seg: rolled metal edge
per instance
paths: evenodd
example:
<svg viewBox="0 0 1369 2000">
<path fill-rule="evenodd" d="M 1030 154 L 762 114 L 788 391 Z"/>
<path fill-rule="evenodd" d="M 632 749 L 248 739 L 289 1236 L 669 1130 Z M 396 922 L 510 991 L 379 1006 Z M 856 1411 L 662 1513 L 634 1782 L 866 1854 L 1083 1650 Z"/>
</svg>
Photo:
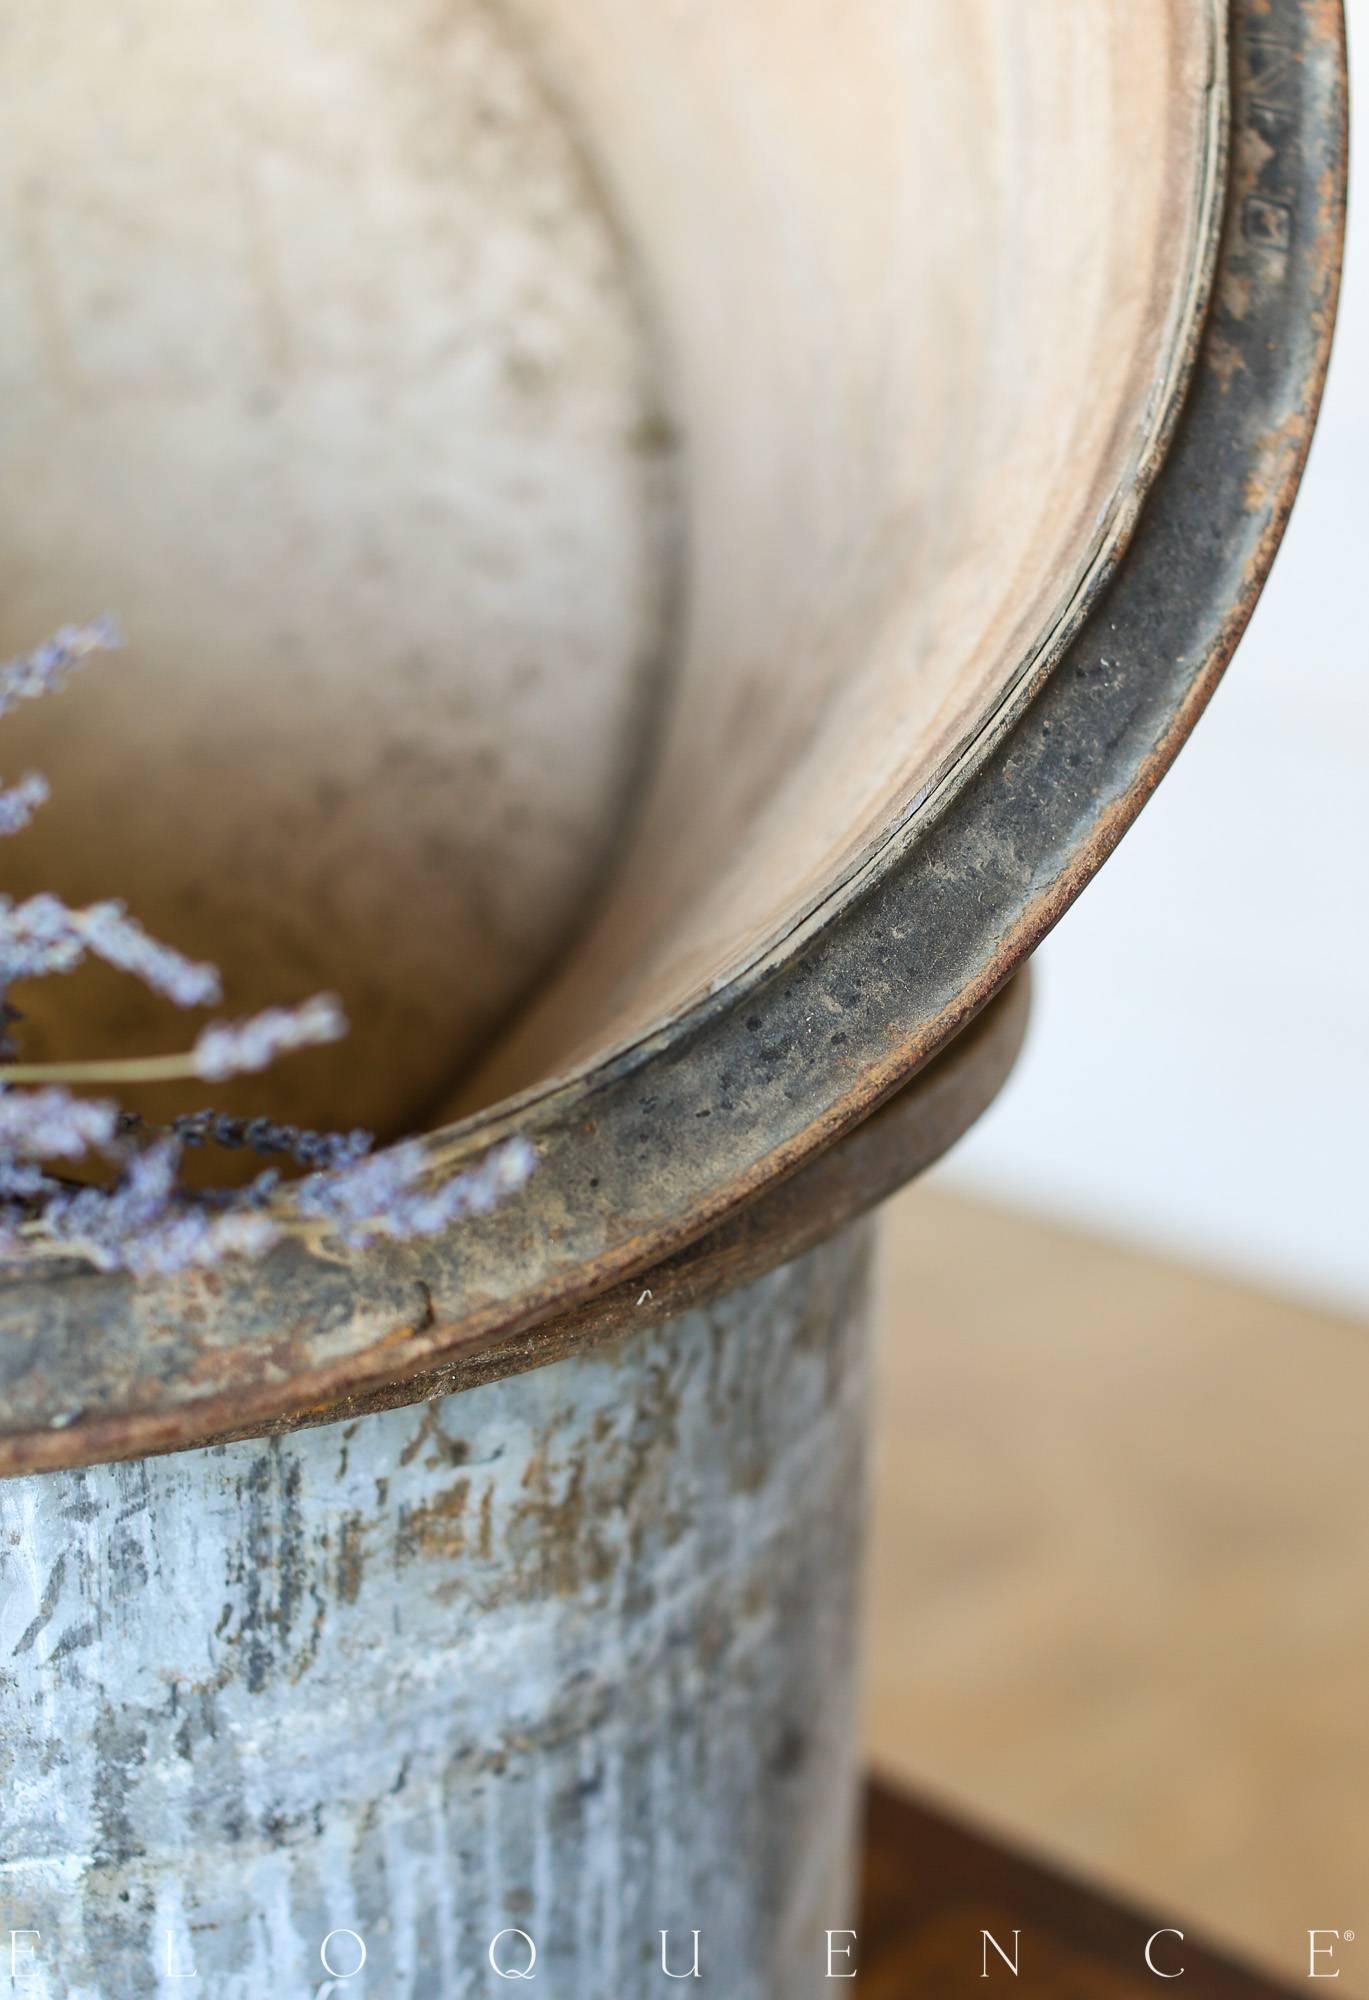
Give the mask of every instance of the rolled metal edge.
<svg viewBox="0 0 1369 2000">
<path fill-rule="evenodd" d="M 246 1376 L 230 1393 L 166 1411 L 86 1408 L 70 1425 L 0 1434 L 0 1477 L 144 1455 L 327 1423 L 450 1393 L 545 1365 L 709 1304 L 814 1247 L 859 1217 L 946 1152 L 993 1101 L 1019 1055 L 1029 1017 L 1029 981 L 1025 972 L 989 1004 L 941 1057 L 846 1138 L 651 1270 L 518 1335 L 475 1350 L 447 1347 L 445 1329 L 430 1320 L 431 1296 L 421 1287 L 412 1302 L 410 1319 L 388 1349 L 384 1372 L 356 1374 L 348 1364 L 301 1385 L 311 1392 L 306 1400 L 282 1400 L 276 1383 Z"/>
</svg>

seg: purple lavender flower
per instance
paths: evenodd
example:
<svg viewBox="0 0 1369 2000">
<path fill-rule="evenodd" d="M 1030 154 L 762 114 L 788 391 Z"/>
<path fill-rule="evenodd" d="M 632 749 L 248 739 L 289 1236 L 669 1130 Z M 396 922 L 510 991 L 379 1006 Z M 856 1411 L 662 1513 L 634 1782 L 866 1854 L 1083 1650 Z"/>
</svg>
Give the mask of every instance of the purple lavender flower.
<svg viewBox="0 0 1369 2000">
<path fill-rule="evenodd" d="M 57 897 L 41 892 L 18 905 L 0 894 L 0 976 L 6 989 L 14 982 L 51 973 L 71 971 L 80 963 L 85 949 L 72 915 Z"/>
<path fill-rule="evenodd" d="M 50 1242 L 76 1250 L 103 1269 L 124 1268 L 136 1274 L 175 1271 L 193 1264 L 214 1263 L 227 1254 L 261 1254 L 280 1237 L 280 1225 L 269 1216 L 247 1204 L 220 1210 L 175 1198 L 180 1146 L 173 1140 L 162 1140 L 133 1156 L 119 1184 L 111 1191 L 89 1188 L 59 1193 L 49 1200 L 43 1214 L 43 1233 Z"/>
<path fill-rule="evenodd" d="M 238 1255 L 261 1255 L 293 1228 L 324 1225 L 354 1247 L 379 1237 L 429 1234 L 461 1216 L 485 1212 L 526 1181 L 536 1159 L 521 1137 L 496 1145 L 474 1166 L 433 1185 L 427 1149 L 412 1141 L 370 1158 L 371 1135 L 312 1133 L 265 1119 L 238 1120 L 207 1112 L 176 1120 L 170 1132 L 141 1144 L 142 1120 L 107 1100 L 75 1098 L 63 1082 L 157 1081 L 195 1075 L 210 1081 L 266 1067 L 281 1054 L 341 1037 L 346 1025 L 336 999 L 326 995 L 237 1022 L 215 1022 L 203 1030 L 189 1055 L 53 1065 L 12 1060 L 7 1029 L 18 1017 L 5 995 L 20 980 L 69 971 L 95 955 L 184 1007 L 217 1003 L 223 997 L 217 968 L 193 961 L 148 935 L 118 900 L 73 911 L 52 894 L 37 894 L 18 904 L 0 894 L 0 1231 L 0 1256 L 21 1258 L 52 1248 L 82 1256 L 102 1268 L 161 1274 Z M 290 1155 L 313 1170 L 296 1188 L 294 1204 L 274 1200 L 280 1175 L 274 1169 L 259 1175 L 249 1188 L 216 1196 L 188 1196 L 177 1187 L 181 1147 L 207 1141 Z M 55 690 L 91 652 L 121 643 L 111 620 L 67 627 L 33 653 L 0 665 L 0 716 L 22 700 Z M 0 836 L 19 831 L 48 796 L 45 779 L 33 773 L 0 794 Z M 114 1186 L 67 1186 L 43 1171 L 40 1161 L 82 1159 L 95 1151 L 118 1165 Z"/>
<path fill-rule="evenodd" d="M 61 689 L 68 673 L 95 651 L 117 649 L 123 642 L 114 620 L 104 617 L 82 625 L 65 626 L 31 653 L 0 664 L 0 715 L 5 714 L 22 699 L 38 697 Z"/>
<path fill-rule="evenodd" d="M 43 1193 L 52 1191 L 57 1185 L 33 1162 L 0 1156 L 0 1201 L 29 1201 Z"/>
<path fill-rule="evenodd" d="M 118 1127 L 118 1107 L 111 1102 L 76 1098 L 62 1088 L 50 1087 L 31 1091 L 6 1090 L 0 1093 L 0 1155 L 32 1159 L 51 1158 L 78 1159 L 91 1150 L 105 1150 L 114 1143 Z"/>
<path fill-rule="evenodd" d="M 309 1046 L 339 1040 L 346 1034 L 346 1022 L 336 997 L 321 994 L 295 1008 L 273 1008 L 238 1023 L 211 1023 L 198 1037 L 191 1056 L 195 1074 L 206 1081 L 220 1081 L 232 1075 L 265 1069 L 280 1055 Z"/>
<path fill-rule="evenodd" d="M 90 954 L 141 978 L 148 986 L 183 1006 L 211 1004 L 222 998 L 219 976 L 213 965 L 193 962 L 149 936 L 118 900 L 101 902 L 82 910 L 71 910 L 56 897 L 42 891 L 18 904 L 0 895 L 0 986 L 6 987 L 19 980 L 72 971 Z"/>
<path fill-rule="evenodd" d="M 216 1265 L 229 1256 L 261 1257 L 281 1239 L 280 1224 L 263 1212 L 240 1206 L 215 1213 L 184 1203 L 136 1233 L 118 1238 L 110 1249 L 111 1268 L 124 1268 L 136 1275 L 174 1272 L 197 1265 Z"/>
<path fill-rule="evenodd" d="M 0 791 L 0 837 L 17 833 L 27 826 L 35 813 L 50 797 L 47 782 L 39 773 L 29 773 L 14 787 Z"/>
<path fill-rule="evenodd" d="M 275 1187 L 275 1174 L 264 1175 L 225 1206 L 176 1197 L 178 1142 L 165 1139 L 134 1155 L 116 1189 L 55 1190 L 43 1209 L 40 1227 L 44 1241 L 80 1254 L 102 1269 L 125 1269 L 136 1275 L 173 1272 L 237 1255 L 261 1256 L 287 1234 L 284 1215 L 261 1205 Z M 478 1164 L 433 1187 L 418 1185 L 429 1161 L 422 1145 L 411 1141 L 352 1166 L 313 1176 L 299 1186 L 296 1209 L 299 1216 L 332 1225 L 345 1246 L 363 1247 L 380 1236 L 410 1237 L 432 1233 L 464 1215 L 486 1212 L 526 1181 L 536 1161 L 529 1142 L 516 1137 L 493 1148 Z M 13 1254 L 13 1241 L 0 1229 L 0 1253 Z"/>
<path fill-rule="evenodd" d="M 378 1236 L 408 1237 L 432 1234 L 460 1216 L 485 1213 L 524 1184 L 535 1166 L 535 1151 L 526 1139 L 516 1136 L 492 1148 L 476 1165 L 434 1185 L 423 1180 L 430 1164 L 424 1147 L 417 1141 L 404 1142 L 355 1165 L 304 1180 L 296 1194 L 299 1214 L 334 1225 L 345 1244 L 360 1248 Z"/>
<path fill-rule="evenodd" d="M 127 912 L 121 900 L 110 900 L 93 905 L 83 912 L 72 914 L 86 949 L 114 967 L 133 974 L 151 988 L 184 1007 L 214 1004 L 223 997 L 218 969 L 209 963 L 196 963 L 149 936 Z"/>
<path fill-rule="evenodd" d="M 170 1129 L 188 1148 L 212 1143 L 233 1151 L 245 1148 L 264 1154 L 288 1155 L 314 1171 L 349 1165 L 369 1154 L 375 1142 L 372 1134 L 359 1128 L 348 1133 L 318 1132 L 261 1117 L 243 1119 L 208 1110 L 177 1116 Z M 141 1122 L 135 1114 L 122 1113 L 121 1125 L 128 1134 L 139 1129 Z"/>
</svg>

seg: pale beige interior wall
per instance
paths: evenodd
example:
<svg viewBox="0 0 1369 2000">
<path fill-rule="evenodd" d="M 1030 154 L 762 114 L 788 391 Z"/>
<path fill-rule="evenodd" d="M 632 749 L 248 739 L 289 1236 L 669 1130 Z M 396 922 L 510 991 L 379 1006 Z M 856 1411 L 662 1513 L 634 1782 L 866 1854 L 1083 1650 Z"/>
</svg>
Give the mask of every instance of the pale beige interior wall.
<svg viewBox="0 0 1369 2000">
<path fill-rule="evenodd" d="M 55 795 L 36 827 L 0 856 L 11 893 L 53 886 L 77 903 L 116 893 L 181 948 L 223 965 L 232 1012 L 337 989 L 353 1024 L 349 1040 L 218 1097 L 314 1122 L 398 1124 L 421 1116 L 562 945 L 615 837 L 658 679 L 668 516 L 649 341 L 635 279 L 574 134 L 502 9 L 483 0 L 175 0 L 0 0 L 6 83 L 0 134 L 0 650 L 18 652 L 62 621 L 114 610 L 130 643 L 59 699 L 5 719 L 0 774 L 45 769 Z M 115 978 L 38 986 L 21 995 L 34 1054 L 130 1052 L 180 1045 L 184 1025 Z"/>
<path fill-rule="evenodd" d="M 17 890 L 50 884 L 75 899 L 121 890 L 178 944 L 227 963 L 236 1007 L 337 986 L 356 1023 L 350 1043 L 280 1070 L 257 1095 L 284 1116 L 393 1125 L 430 1109 L 560 951 L 564 964 L 461 1099 L 481 1103 L 646 1030 L 781 938 L 896 827 L 1038 653 L 1100 550 L 1119 534 L 1195 295 L 1221 73 L 1213 0 L 842 0 L 519 0 L 508 12 L 483 0 L 244 0 L 243 5 L 0 1 L 16 82 L 1 139 L 0 282 L 12 307 L 0 348 L 4 522 L 0 643 L 15 649 L 64 616 L 112 605 L 134 636 L 132 657 L 6 733 L 6 757 L 48 767 L 59 791 L 41 826 L 6 853 Z M 125 984 L 41 999 L 34 1048 L 164 1045 L 169 1029 Z M 623 825 L 667 651 L 679 653 L 660 760 L 639 822 Z M 671 598 L 671 472 L 680 463 L 684 574 Z"/>
<path fill-rule="evenodd" d="M 523 0 L 563 74 L 575 77 L 586 119 L 659 295 L 675 398 L 687 421 L 690 549 L 683 687 L 648 814 L 600 920 L 475 1087 L 492 1096 L 644 1029 L 735 971 L 811 909 L 918 801 L 1051 633 L 1098 550 L 1122 530 L 1137 471 L 1172 383 L 1174 353 L 1206 246 L 1223 74 L 1215 11 L 1202 0 L 1137 7 L 1123 0 L 944 0 L 944 4 L 746 0 L 642 8 L 632 0 Z"/>
</svg>

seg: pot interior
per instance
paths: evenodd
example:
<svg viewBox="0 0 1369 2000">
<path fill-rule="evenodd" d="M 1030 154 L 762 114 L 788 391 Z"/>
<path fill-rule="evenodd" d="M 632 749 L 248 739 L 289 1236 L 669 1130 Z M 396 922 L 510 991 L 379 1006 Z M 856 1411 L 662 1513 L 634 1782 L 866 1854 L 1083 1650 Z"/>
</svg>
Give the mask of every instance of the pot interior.
<svg viewBox="0 0 1369 2000">
<path fill-rule="evenodd" d="M 1124 538 L 1200 311 L 1220 142 L 1224 57 L 1213 0 L 847 0 L 643 6 L 640 0 L 397 0 L 361 10 L 342 0 L 0 4 L 11 60 L 0 229 L 5 520 L 0 647 L 17 653 L 62 621 L 113 610 L 129 647 L 5 724 L 3 774 L 44 769 L 55 797 L 3 856 L 10 895 L 51 887 L 74 903 L 120 894 L 156 934 L 223 967 L 231 1013 L 336 990 L 353 1023 L 349 1039 L 222 1090 L 215 1101 L 316 1125 L 413 1130 L 539 1085 L 648 1032 L 762 956 L 832 899 L 973 750 L 1048 651 L 1088 579 Z M 20 991 L 26 1054 L 87 1056 L 179 1047 L 188 1028 L 129 981 L 91 971 Z M 142 1098 L 156 1116 L 201 1102 L 204 1088 Z"/>
</svg>

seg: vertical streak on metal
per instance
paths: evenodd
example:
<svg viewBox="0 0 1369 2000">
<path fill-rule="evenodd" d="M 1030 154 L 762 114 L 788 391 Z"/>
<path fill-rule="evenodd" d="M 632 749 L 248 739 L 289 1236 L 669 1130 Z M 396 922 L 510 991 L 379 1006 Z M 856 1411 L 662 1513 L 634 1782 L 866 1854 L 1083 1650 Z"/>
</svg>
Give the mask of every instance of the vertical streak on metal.
<svg viewBox="0 0 1369 2000">
<path fill-rule="evenodd" d="M 826 1989 L 823 1931 L 855 1923 L 849 1885 L 856 1768 L 854 1677 L 864 1446 L 865 1323 L 870 1227 L 864 1223 L 719 1303 L 601 1350 L 441 1401 L 286 1436 L 0 1483 L 0 1928 L 41 1930 L 32 2000 L 101 2000 L 136 1991 L 244 2000 L 317 1988 L 322 1939 L 343 1927 L 366 1939 L 366 1972 L 346 1989 L 400 1997 L 508 1992 L 487 1962 L 491 1935 L 507 1927 L 535 1938 L 541 1991 L 587 1999 L 664 1992 L 660 1931 L 685 1966 L 698 1928 L 703 1975 L 736 2000 L 791 2000 Z M 199 1973 L 195 1988 L 167 1975 L 170 1963 Z M 340 1940 L 334 1961 L 350 1969 L 357 1947 Z"/>
</svg>

